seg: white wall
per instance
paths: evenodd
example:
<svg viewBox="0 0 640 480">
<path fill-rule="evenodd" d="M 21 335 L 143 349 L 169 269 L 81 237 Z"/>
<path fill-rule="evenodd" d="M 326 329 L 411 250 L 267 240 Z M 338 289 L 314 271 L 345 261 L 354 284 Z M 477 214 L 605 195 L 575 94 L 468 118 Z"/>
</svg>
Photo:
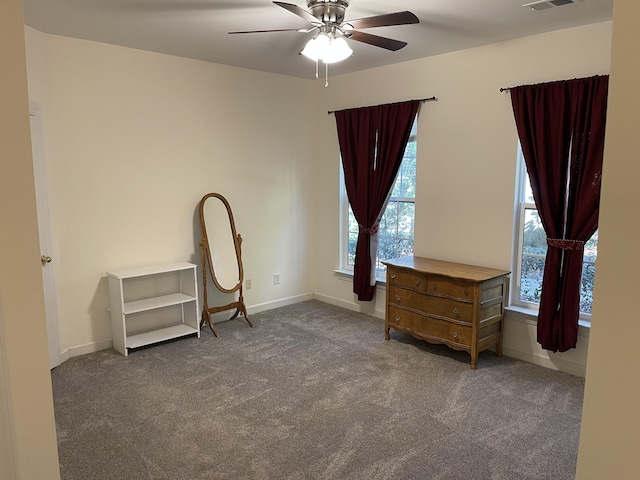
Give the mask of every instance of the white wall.
<svg viewBox="0 0 640 480">
<path fill-rule="evenodd" d="M 640 165 L 637 160 L 640 143 L 638 128 L 640 124 L 640 97 L 638 90 L 640 79 L 640 60 L 636 49 L 640 42 L 640 32 L 637 27 L 640 20 L 640 3 L 619 1 L 614 4 L 612 57 L 600 216 L 598 256 L 595 284 L 593 315 L 578 461 L 577 478 L 581 480 L 620 479 L 638 478 L 637 454 L 640 443 L 640 384 L 638 380 L 637 353 L 631 345 L 640 334 L 636 298 L 640 287 L 638 245 L 639 231 L 636 208 L 639 191 Z"/>
<path fill-rule="evenodd" d="M 41 33 L 27 27 L 30 102 L 41 107 L 44 124 L 54 250 L 60 323 L 60 342 L 64 353 L 81 353 L 110 346 L 111 332 L 106 271 L 132 266 L 188 260 L 200 264 L 198 202 L 209 191 L 225 195 L 232 207 L 238 232 L 243 236 L 244 277 L 252 280 L 252 288 L 244 293 L 249 307 L 312 293 L 310 262 L 311 144 L 314 98 L 309 94 L 311 83 L 307 81 Z M 274 287 L 272 275 L 280 272 L 281 284 Z"/>
<path fill-rule="evenodd" d="M 501 87 L 609 73 L 611 21 L 432 57 L 331 79 L 326 105 L 330 110 L 436 96 L 438 101 L 423 104 L 418 122 L 418 144 L 415 235 L 415 251 L 417 255 L 511 270 L 517 138 L 509 94 L 498 92 Z M 316 223 L 315 292 L 320 298 L 380 316 L 384 316 L 384 291 L 379 288 L 373 306 L 357 302 L 348 282 L 333 273 L 333 269 L 339 268 L 339 158 L 334 117 L 329 115 L 318 127 L 323 139 L 315 166 Z M 556 358 L 552 359 L 535 343 L 535 326 L 509 319 L 505 328 L 505 353 L 554 367 L 566 367 Z M 580 352 L 569 353 L 567 369 L 583 375 L 587 341 L 581 338 Z"/>
<path fill-rule="evenodd" d="M 199 261 L 196 204 L 203 194 L 215 190 L 229 197 L 243 239 L 245 278 L 252 279 L 253 289 L 245 292 L 247 304 L 255 310 L 313 294 L 320 299 L 383 317 L 385 292 L 380 290 L 374 302 L 358 303 L 349 280 L 332 273 L 339 265 L 339 158 L 334 117 L 326 111 L 436 95 L 438 101 L 423 104 L 418 127 L 418 171 L 416 209 L 416 254 L 511 270 L 516 147 L 517 138 L 509 96 L 499 92 L 500 87 L 609 73 L 611 22 L 604 22 L 331 78 L 328 89 L 323 84 L 69 38 L 45 35 L 27 27 L 30 102 L 41 107 L 44 121 L 59 306 L 61 347 L 76 354 L 109 346 L 111 336 L 105 270 L 175 260 Z M 534 325 L 509 314 L 505 329 L 504 353 L 584 376 L 589 334 L 582 332 L 577 350 L 554 356 L 538 347 Z M 283 284 L 274 287 L 271 274 L 279 271 Z"/>
<path fill-rule="evenodd" d="M 59 471 L 50 374 L 49 369 L 41 267 L 40 263 L 33 169 L 31 155 L 29 117 L 22 10 L 22 2 L 18 0 L 0 1 L 0 90 L 3 94 L 0 115 L 0 281 L 0 479 L 54 480 L 59 478 Z"/>
</svg>

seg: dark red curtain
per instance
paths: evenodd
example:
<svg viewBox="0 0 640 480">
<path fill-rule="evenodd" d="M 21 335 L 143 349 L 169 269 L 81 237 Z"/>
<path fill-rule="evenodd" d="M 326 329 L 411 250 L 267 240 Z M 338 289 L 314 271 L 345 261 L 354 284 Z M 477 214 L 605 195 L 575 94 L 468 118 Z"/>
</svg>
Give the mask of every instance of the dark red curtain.
<svg viewBox="0 0 640 480">
<path fill-rule="evenodd" d="M 338 135 L 348 199 L 359 227 L 355 258 L 353 290 L 361 301 L 369 301 L 373 299 L 375 291 L 375 279 L 372 274 L 372 253 L 372 237 L 377 240 L 378 223 L 385 207 L 402 160 L 404 153 L 419 106 L 419 100 L 399 103 L 345 110 L 335 112 Z"/>
<path fill-rule="evenodd" d="M 608 76 L 597 76 L 588 78 L 511 88 L 511 96 L 515 120 L 537 208 L 547 236 L 547 250 L 537 326 L 538 342 L 546 349 L 552 351 L 565 351 L 575 347 L 577 340 L 584 244 L 597 231 L 608 87 Z"/>
</svg>

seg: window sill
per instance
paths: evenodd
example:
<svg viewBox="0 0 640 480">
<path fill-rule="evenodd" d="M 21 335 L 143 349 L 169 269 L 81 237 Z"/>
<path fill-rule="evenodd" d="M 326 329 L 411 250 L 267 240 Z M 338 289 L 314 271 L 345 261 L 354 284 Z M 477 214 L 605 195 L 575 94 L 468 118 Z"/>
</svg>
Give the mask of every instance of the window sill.
<svg viewBox="0 0 640 480">
<path fill-rule="evenodd" d="M 505 319 L 511 321 L 515 321 L 532 325 L 537 325 L 537 321 L 538 311 L 533 309 L 512 305 L 505 308 Z M 590 326 L 590 321 L 581 319 L 578 320 L 579 327 L 579 335 L 588 337 Z"/>
<path fill-rule="evenodd" d="M 341 277 L 346 280 L 347 279 L 352 280 L 354 275 L 353 270 L 343 269 L 337 269 L 333 271 L 336 276 Z M 376 287 L 386 287 L 386 278 L 378 276 L 376 276 Z"/>
<path fill-rule="evenodd" d="M 515 321 L 532 325 L 537 325 L 537 320 L 538 310 L 512 305 L 505 308 L 505 319 L 509 321 Z M 591 324 L 589 320 L 579 319 L 579 335 L 588 337 Z M 345 280 L 353 280 L 353 270 L 343 269 L 335 269 L 333 274 Z M 376 286 L 379 287 L 386 288 L 386 278 L 376 276 Z"/>
</svg>

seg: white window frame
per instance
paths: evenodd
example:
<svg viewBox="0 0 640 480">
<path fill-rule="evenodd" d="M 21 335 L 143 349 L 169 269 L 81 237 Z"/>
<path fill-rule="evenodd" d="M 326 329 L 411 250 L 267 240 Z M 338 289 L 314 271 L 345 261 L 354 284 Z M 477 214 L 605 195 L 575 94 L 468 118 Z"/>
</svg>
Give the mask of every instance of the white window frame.
<svg viewBox="0 0 640 480">
<path fill-rule="evenodd" d="M 513 270 L 515 274 L 514 282 L 516 287 L 512 289 L 512 295 L 511 304 L 533 310 L 539 311 L 539 303 L 522 300 L 520 297 L 522 269 L 524 232 L 525 222 L 525 211 L 528 209 L 537 210 L 535 203 L 523 202 L 519 202 L 517 206 L 517 225 L 515 250 L 516 252 L 516 260 Z M 526 168 L 523 173 L 526 182 Z M 544 258 L 545 256 L 539 255 Z"/>
<path fill-rule="evenodd" d="M 349 203 L 347 195 L 342 164 L 340 162 L 340 180 L 341 184 L 340 195 L 340 226 L 340 272 L 349 274 L 353 274 L 353 266 L 348 263 L 349 220 Z M 402 202 L 415 203 L 415 197 L 390 197 L 388 204 L 395 201 Z M 411 135 L 406 143 L 417 142 L 417 116 L 412 129 Z M 376 268 L 376 279 L 381 282 L 385 282 L 385 269 Z M 414 208 L 414 236 L 415 234 L 415 206 Z M 392 192 L 394 188 L 398 177 L 395 178 Z M 417 182 L 417 161 L 416 163 L 416 184 Z M 376 259 L 379 258 L 376 251 Z M 399 168 L 398 175 L 401 172 Z"/>
<path fill-rule="evenodd" d="M 539 303 L 522 300 L 520 297 L 523 253 L 523 238 L 525 222 L 525 211 L 528 209 L 538 210 L 534 202 L 527 202 L 525 197 L 526 187 L 529 180 L 523 155 L 520 145 L 518 143 L 516 185 L 515 200 L 514 243 L 513 250 L 514 254 L 512 271 L 514 272 L 511 291 L 510 305 L 538 312 L 539 310 Z M 591 319 L 591 314 L 580 311 L 579 315 L 579 319 L 589 323 Z M 583 260 L 583 273 L 586 265 L 595 265 L 596 262 Z"/>
</svg>

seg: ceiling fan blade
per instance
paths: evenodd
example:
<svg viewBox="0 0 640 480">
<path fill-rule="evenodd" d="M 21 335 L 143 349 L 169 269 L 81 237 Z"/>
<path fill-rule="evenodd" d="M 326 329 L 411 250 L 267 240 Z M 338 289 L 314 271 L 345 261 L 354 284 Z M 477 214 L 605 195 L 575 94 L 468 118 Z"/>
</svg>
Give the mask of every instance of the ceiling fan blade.
<svg viewBox="0 0 640 480">
<path fill-rule="evenodd" d="M 374 16 L 353 20 L 346 21 L 345 24 L 351 25 L 355 29 L 363 29 L 377 27 L 402 25 L 419 23 L 418 17 L 409 11 L 403 11 L 394 13 Z"/>
<path fill-rule="evenodd" d="M 286 3 L 285 2 L 273 1 L 273 3 L 289 11 L 302 18 L 310 23 L 318 23 L 318 19 L 302 8 L 294 4 Z"/>
<path fill-rule="evenodd" d="M 345 35 L 348 39 L 353 40 L 383 48 L 388 50 L 395 51 L 399 50 L 408 44 L 405 42 L 366 33 L 357 31 L 352 31 Z"/>
<path fill-rule="evenodd" d="M 232 31 L 227 33 L 230 34 L 237 34 L 258 33 L 281 32 L 289 32 L 293 31 L 298 32 L 305 32 L 308 30 L 302 29 L 271 29 L 269 30 L 263 30 L 241 31 Z"/>
</svg>

